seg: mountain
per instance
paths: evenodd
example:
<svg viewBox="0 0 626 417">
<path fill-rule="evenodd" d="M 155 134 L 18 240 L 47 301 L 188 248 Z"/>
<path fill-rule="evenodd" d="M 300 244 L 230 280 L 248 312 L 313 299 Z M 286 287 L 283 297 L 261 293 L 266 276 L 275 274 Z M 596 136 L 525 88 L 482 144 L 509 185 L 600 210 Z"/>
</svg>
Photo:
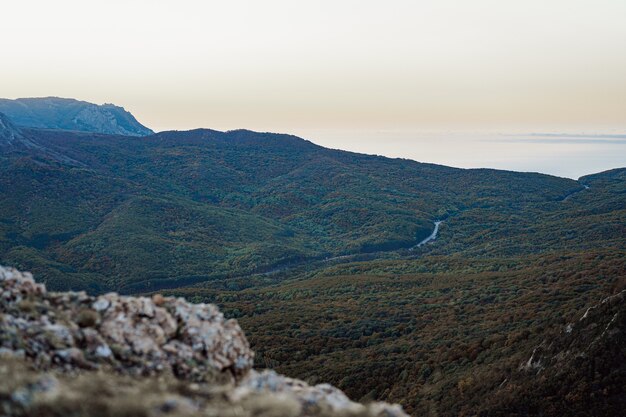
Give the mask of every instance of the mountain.
<svg viewBox="0 0 626 417">
<path fill-rule="evenodd" d="M 626 168 L 621 168 L 572 180 L 540 174 L 481 169 L 462 169 L 327 149 L 295 136 L 240 130 L 225 132 L 203 129 L 138 137 L 20 127 L 20 133 L 40 148 L 0 151 L 0 263 L 31 271 L 52 290 L 83 289 L 94 295 L 116 290 L 125 294 L 162 292 L 195 302 L 214 303 L 245 327 L 258 364 L 315 384 L 326 380 L 360 401 L 383 400 L 401 403 L 410 414 L 450 416 L 506 413 L 509 402 L 498 389 L 504 380 L 525 382 L 518 370 L 535 348 L 591 305 L 624 288 L 626 249 Z M 614 380 L 617 387 L 626 377 L 619 372 Z M 588 395 L 602 395 L 593 383 Z M 537 415 L 546 403 L 538 401 Z"/>
<path fill-rule="evenodd" d="M 132 136 L 145 136 L 154 133 L 138 122 L 133 115 L 122 108 L 111 104 L 98 105 L 78 100 L 52 97 L 44 98 L 22 98 L 14 100 L 6 99 L 0 99 L 0 113 L 5 113 L 18 127 L 29 127 L 51 129 L 57 129 Z"/>
<path fill-rule="evenodd" d="M 570 366 L 544 386 L 546 392 L 555 381 L 563 381 L 562 391 L 555 392 L 550 400 L 542 399 L 538 389 L 531 411 L 514 414 L 507 405 L 524 403 L 539 381 L 567 362 L 554 362 L 537 381 L 531 378 L 500 388 L 504 381 L 519 380 L 518 365 L 528 362 L 534 349 L 579 319 L 589 307 L 626 287 L 626 168 L 582 177 L 580 191 L 557 200 L 527 204 L 523 209 L 507 205 L 508 196 L 497 204 L 471 207 L 449 216 L 441 225 L 437 239 L 414 253 L 405 256 L 388 254 L 374 259 L 360 258 L 294 269 L 273 275 L 273 282 L 230 280 L 227 286 L 212 282 L 171 290 L 167 293 L 216 303 L 248 329 L 248 337 L 257 354 L 256 362 L 309 381 L 328 380 L 357 400 L 382 399 L 401 403 L 410 415 L 580 415 L 609 415 L 581 405 L 568 414 L 544 408 L 551 402 L 576 400 L 567 393 L 580 391 L 586 399 L 606 400 L 605 409 L 618 408 L 620 397 L 609 396 L 591 379 L 587 387 L 576 387 L 577 377 L 562 378 L 576 366 Z M 626 383 L 626 374 L 619 366 L 604 383 L 610 395 Z M 624 356 L 597 348 L 588 352 L 590 366 L 605 355 Z M 615 311 L 606 313 L 598 329 L 609 322 Z M 517 392 L 515 399 L 505 397 L 509 389 Z M 578 345 L 583 346 L 592 339 L 586 336 Z"/>
<path fill-rule="evenodd" d="M 294 136 L 244 131 L 219 132 L 215 131 L 165 132 L 143 138 L 47 130 L 23 129 L 39 146 L 80 163 L 82 168 L 52 161 L 6 155 L 0 171 L 2 221 L 0 255 L 4 261 L 36 271 L 53 288 L 92 288 L 96 290 L 144 291 L 208 281 L 231 282 L 235 277 L 268 272 L 291 265 L 319 262 L 340 256 L 369 256 L 407 250 L 430 235 L 438 218 L 460 221 L 477 210 L 530 213 L 531 208 L 549 204 L 559 207 L 559 200 L 583 187 L 575 181 L 538 174 L 485 170 L 468 170 L 326 149 Z"/>
</svg>

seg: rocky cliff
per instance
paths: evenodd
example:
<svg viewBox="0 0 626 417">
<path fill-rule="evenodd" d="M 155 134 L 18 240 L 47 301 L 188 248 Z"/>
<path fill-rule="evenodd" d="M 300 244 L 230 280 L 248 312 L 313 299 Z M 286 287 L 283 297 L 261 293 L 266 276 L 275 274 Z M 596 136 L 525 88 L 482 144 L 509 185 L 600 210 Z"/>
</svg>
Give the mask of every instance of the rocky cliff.
<svg viewBox="0 0 626 417">
<path fill-rule="evenodd" d="M 0 414 L 10 416 L 63 416 L 69 414 L 79 416 L 158 416 L 162 415 L 191 416 L 341 416 L 406 417 L 400 406 L 381 403 L 363 405 L 350 401 L 341 391 L 327 384 L 312 386 L 267 370 L 259 372 L 252 368 L 254 355 L 237 321 L 225 319 L 214 304 L 190 304 L 181 298 L 163 297 L 126 297 L 113 293 L 92 297 L 83 292 L 48 292 L 44 285 L 36 283 L 31 275 L 0 266 Z"/>
<path fill-rule="evenodd" d="M 69 130 L 130 136 L 147 136 L 154 132 L 144 126 L 130 113 L 123 108 L 112 104 L 98 105 L 78 100 L 54 97 L 45 97 L 43 98 L 22 98 L 14 100 L 0 99 L 0 112 L 4 113 L 18 126 L 22 127 Z"/>
</svg>

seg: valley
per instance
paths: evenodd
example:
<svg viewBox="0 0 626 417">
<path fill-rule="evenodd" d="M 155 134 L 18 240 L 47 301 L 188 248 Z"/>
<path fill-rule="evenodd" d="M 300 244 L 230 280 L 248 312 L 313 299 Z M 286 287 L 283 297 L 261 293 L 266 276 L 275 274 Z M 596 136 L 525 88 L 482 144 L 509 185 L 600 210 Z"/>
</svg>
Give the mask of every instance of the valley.
<svg viewBox="0 0 626 417">
<path fill-rule="evenodd" d="M 540 174 L 482 169 L 463 169 L 328 149 L 294 136 L 241 130 L 225 132 L 204 129 L 131 136 L 15 126 L 6 121 L 0 144 L 0 264 L 31 271 L 52 290 L 85 290 L 92 295 L 115 291 L 131 294 L 183 296 L 192 302 L 214 303 L 241 323 L 256 353 L 256 366 L 272 368 L 314 384 L 327 380 L 358 401 L 398 401 L 411 415 L 498 415 L 504 402 L 523 414 L 523 405 L 508 394 L 534 383 L 519 371 L 538 344 L 576 319 L 580 312 L 626 287 L 626 168 L 616 169 L 573 180 Z M 591 396 L 595 392 L 582 390 L 576 395 Z M 543 408 L 542 398 L 533 398 Z"/>
<path fill-rule="evenodd" d="M 0 116 L 0 417 L 626 417 L 626 75 L 626 0 L 574 1 L 427 0 L 423 1 L 134 1 L 26 0 L 3 2 Z"/>
</svg>

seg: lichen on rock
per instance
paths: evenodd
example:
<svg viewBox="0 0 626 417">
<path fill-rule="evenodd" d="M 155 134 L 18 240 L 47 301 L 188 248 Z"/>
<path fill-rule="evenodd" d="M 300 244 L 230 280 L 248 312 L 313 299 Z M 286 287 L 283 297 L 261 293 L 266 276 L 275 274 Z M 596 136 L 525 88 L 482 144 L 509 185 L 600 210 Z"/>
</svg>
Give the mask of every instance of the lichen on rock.
<svg viewBox="0 0 626 417">
<path fill-rule="evenodd" d="M 0 327 L 2 331 L 2 347 L 24 351 L 27 357 L 42 365 L 64 365 L 95 370 L 104 365 L 113 367 L 121 372 L 148 375 L 168 370 L 180 377 L 191 379 L 202 379 L 207 373 L 229 371 L 235 378 L 243 375 L 252 367 L 254 355 L 239 325 L 234 320 L 226 320 L 214 305 L 187 303 L 184 299 L 169 297 L 129 297 L 111 293 L 96 297 L 89 296 L 83 292 L 48 293 L 43 285 L 35 283 L 31 274 L 0 267 L 0 280 L 2 284 L 2 297 Z"/>
<path fill-rule="evenodd" d="M 226 319 L 214 304 L 191 304 L 181 298 L 154 296 L 150 298 L 126 296 L 110 293 L 95 297 L 82 292 L 47 292 L 44 285 L 36 283 L 31 274 L 0 266 L 0 379 L 8 374 L 16 376 L 0 383 L 0 412 L 7 416 L 46 415 L 63 415 L 69 410 L 79 416 L 93 415 L 112 416 L 121 411 L 116 407 L 127 402 L 134 412 L 122 411 L 127 415 L 148 415 L 329 416 L 406 417 L 400 406 L 383 403 L 364 405 L 353 402 L 344 393 L 328 384 L 311 386 L 300 380 L 285 377 L 268 370 L 258 372 L 252 369 L 254 354 L 237 320 Z M 110 386 L 110 393 L 95 400 L 90 381 Z M 134 397 L 143 399 L 133 405 Z"/>
</svg>

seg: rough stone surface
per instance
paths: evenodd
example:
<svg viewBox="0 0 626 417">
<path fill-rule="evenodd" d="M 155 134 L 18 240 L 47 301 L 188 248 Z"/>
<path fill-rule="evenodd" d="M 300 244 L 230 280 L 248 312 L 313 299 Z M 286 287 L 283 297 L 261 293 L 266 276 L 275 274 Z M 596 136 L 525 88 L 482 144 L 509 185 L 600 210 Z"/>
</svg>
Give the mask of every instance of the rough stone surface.
<svg viewBox="0 0 626 417">
<path fill-rule="evenodd" d="M 266 370 L 259 372 L 252 370 L 238 385 L 231 395 L 234 400 L 238 400 L 254 393 L 260 393 L 285 394 L 296 398 L 301 405 L 305 415 L 313 414 L 315 409 L 322 403 L 331 412 L 343 412 L 358 415 L 369 415 L 392 417 L 398 417 L 406 415 L 399 405 L 392 405 L 385 403 L 373 403 L 366 406 L 352 401 L 340 390 L 329 384 L 319 384 L 312 387 L 303 381 L 282 376 L 271 370 Z"/>
<path fill-rule="evenodd" d="M 206 373 L 228 371 L 235 377 L 243 376 L 252 366 L 254 355 L 239 325 L 233 320 L 227 320 L 213 304 L 191 304 L 180 298 L 166 297 L 127 297 L 112 293 L 93 298 L 82 292 L 49 293 L 42 284 L 35 283 L 31 274 L 0 267 L 1 298 L 0 309 L 0 347 L 23 353 L 42 367 L 61 365 L 69 369 L 74 368 L 94 369 L 106 364 L 122 372 L 145 375 L 167 370 L 184 379 L 202 379 Z"/>
<path fill-rule="evenodd" d="M 71 392 L 71 401 L 82 402 L 98 410 L 128 401 L 138 392 L 154 390 L 153 383 L 160 380 L 161 394 L 141 394 L 142 398 L 150 397 L 150 413 L 144 414 L 139 404 L 139 415 L 158 415 L 181 411 L 185 415 L 205 415 L 328 416 L 407 417 L 400 406 L 383 403 L 361 404 L 351 401 L 343 392 L 328 384 L 311 385 L 299 380 L 285 377 L 268 370 L 258 372 L 252 369 L 254 355 L 236 320 L 227 320 L 214 304 L 190 304 L 183 299 L 156 295 L 151 298 L 123 296 L 113 293 L 92 297 L 83 292 L 47 292 L 44 285 L 36 283 L 31 274 L 0 266 L 0 371 L 16 376 L 4 394 L 0 391 L 0 410 L 11 416 L 29 415 L 44 407 L 50 415 L 68 408 L 67 391 Z M 164 384 L 163 379 L 143 378 L 129 385 L 135 388 L 110 395 L 101 403 L 92 401 L 91 384 L 79 382 L 91 375 L 102 380 L 94 385 L 109 384 L 116 387 L 115 378 L 158 375 L 171 375 L 186 385 Z M 13 363 L 27 362 L 34 369 L 23 371 Z M 222 393 L 219 401 L 208 401 L 217 389 Z M 91 415 L 88 406 L 84 405 L 85 414 Z M 185 391 L 170 394 L 173 389 Z M 100 373 L 88 372 L 100 368 Z M 69 378 L 76 373 L 79 379 Z M 214 392 L 208 397 L 203 392 Z"/>
</svg>

